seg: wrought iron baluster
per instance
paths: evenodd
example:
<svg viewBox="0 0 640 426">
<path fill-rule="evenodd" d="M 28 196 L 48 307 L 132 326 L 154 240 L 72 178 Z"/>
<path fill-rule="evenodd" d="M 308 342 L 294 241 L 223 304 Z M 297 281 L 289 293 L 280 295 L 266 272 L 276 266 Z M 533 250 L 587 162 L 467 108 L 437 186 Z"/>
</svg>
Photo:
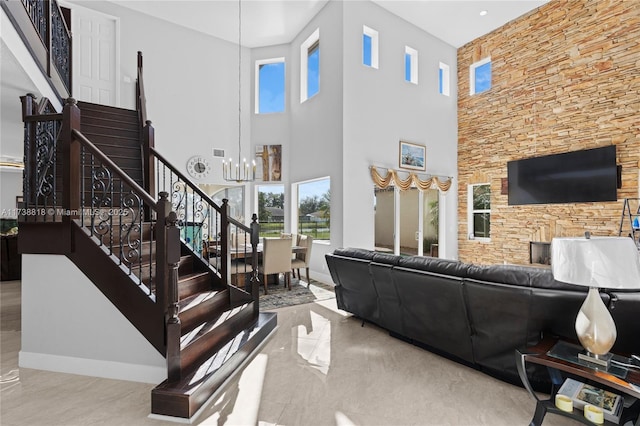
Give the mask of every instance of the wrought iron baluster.
<svg viewBox="0 0 640 426">
<path fill-rule="evenodd" d="M 149 281 L 148 285 L 149 291 L 149 295 L 155 294 L 155 287 L 154 289 L 155 283 L 153 273 L 153 269 L 154 261 L 153 263 L 154 253 L 154 236 L 153 238 L 154 230 L 153 223 L 150 219 L 149 225 L 148 223 L 149 229 L 149 240 L 150 244 L 149 261 Z M 144 227 L 142 232 L 144 235 Z"/>
<path fill-rule="evenodd" d="M 107 208 L 107 217 L 109 225 L 109 255 L 113 254 L 114 231 L 113 226 L 113 215 L 115 210 L 114 185 L 111 183 L 110 188 L 109 206 Z M 122 188 L 122 180 L 120 179 L 120 188 Z"/>
<path fill-rule="evenodd" d="M 85 196 L 85 169 L 86 165 L 85 156 L 86 154 L 84 145 L 81 145 L 81 152 L 80 157 L 81 161 L 80 170 L 81 192 L 80 196 L 81 200 L 80 205 L 81 211 L 80 215 L 81 219 L 81 226 L 84 227 L 86 226 L 85 221 L 85 212 L 86 206 L 85 201 L 86 203 Z"/>
<path fill-rule="evenodd" d="M 59 138 L 60 134 L 61 126 L 59 126 L 57 121 L 52 122 L 53 126 L 54 135 L 52 152 L 53 156 L 52 161 L 52 182 L 53 186 L 52 191 L 52 201 L 51 205 L 53 213 L 52 217 L 52 221 L 55 222 L 57 217 L 57 185 L 56 181 L 57 173 L 57 152 L 58 146 L 57 142 Z"/>
<path fill-rule="evenodd" d="M 93 185 L 93 171 L 95 164 L 94 156 L 92 152 L 90 155 L 90 171 L 89 169 L 91 181 L 90 190 L 90 198 L 91 202 L 90 207 L 90 233 L 93 237 L 95 228 L 95 211 L 94 209 L 95 189 Z"/>
<path fill-rule="evenodd" d="M 93 227 L 93 231 L 98 235 L 102 246 L 105 234 L 112 232 L 111 222 L 109 220 L 109 211 L 104 212 L 102 208 L 106 207 L 108 210 L 113 204 L 113 179 L 110 171 L 100 161 L 99 167 L 93 166 L 92 175 L 92 203 L 93 217 L 99 216 L 99 223 Z M 109 236 L 111 242 L 112 235 Z M 92 163 L 94 163 L 93 158 L 92 154 Z"/>
<path fill-rule="evenodd" d="M 40 201 L 44 198 L 46 193 L 51 189 L 47 184 L 46 173 L 48 169 L 48 160 L 50 148 L 48 142 L 45 122 L 38 121 L 36 125 L 35 144 L 35 153 L 36 159 L 35 163 L 36 191 L 35 204 L 34 206 L 37 213 L 40 209 Z M 42 215 L 42 222 L 46 221 L 46 216 Z M 36 222 L 37 220 L 40 215 L 36 215 Z"/>
<path fill-rule="evenodd" d="M 48 21 L 45 9 L 45 2 L 40 0 L 22 0 L 22 3 L 26 10 L 37 32 L 45 46 L 47 45 Z"/>
<path fill-rule="evenodd" d="M 119 238 L 118 242 L 119 246 L 119 254 L 120 252 L 119 258 L 119 262 L 120 266 L 122 264 L 123 242 L 123 224 L 122 220 L 123 216 L 123 212 L 120 212 L 119 219 Z M 123 183 L 121 180 L 120 185 L 120 191 L 121 197 L 122 199 L 122 194 L 124 190 L 123 187 Z"/>
<path fill-rule="evenodd" d="M 159 170 L 160 164 L 157 158 L 154 158 L 155 163 L 156 181 L 156 188 L 160 189 L 158 190 L 160 191 L 164 191 L 164 187 L 161 188 L 160 183 L 160 168 Z"/>
<path fill-rule="evenodd" d="M 129 222 L 124 227 L 127 245 L 125 248 L 126 254 L 123 260 L 128 265 L 130 275 L 134 273 L 135 262 L 141 262 L 141 249 L 142 251 L 140 225 L 142 218 L 141 205 L 142 201 L 140 197 L 132 191 L 128 191 L 122 198 L 121 203 L 123 210 L 123 216 L 129 216 Z"/>
<path fill-rule="evenodd" d="M 31 127 L 31 123 L 25 121 L 24 126 L 24 146 L 23 163 L 25 167 L 23 171 L 23 195 L 24 205 L 21 207 L 28 207 L 30 203 L 31 199 L 30 195 L 31 177 L 32 169 L 30 161 L 31 157 L 32 136 Z"/>
<path fill-rule="evenodd" d="M 65 24 L 61 14 L 60 13 L 57 2 L 54 0 L 51 7 L 51 21 L 52 25 L 51 38 L 51 56 L 55 67 L 59 73 L 65 86 L 69 91 L 70 87 L 70 38 Z"/>
</svg>

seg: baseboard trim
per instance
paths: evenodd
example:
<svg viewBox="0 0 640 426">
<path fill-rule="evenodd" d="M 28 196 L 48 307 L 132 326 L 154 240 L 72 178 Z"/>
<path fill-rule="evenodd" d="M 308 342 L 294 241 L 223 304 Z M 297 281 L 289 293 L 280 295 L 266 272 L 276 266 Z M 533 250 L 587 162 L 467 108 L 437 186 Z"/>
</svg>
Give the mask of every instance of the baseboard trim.
<svg viewBox="0 0 640 426">
<path fill-rule="evenodd" d="M 56 372 L 89 376 L 120 380 L 154 384 L 162 383 L 167 377 L 167 373 L 166 368 L 101 360 L 72 357 L 57 355 L 19 351 L 19 367 L 36 369 Z"/>
</svg>

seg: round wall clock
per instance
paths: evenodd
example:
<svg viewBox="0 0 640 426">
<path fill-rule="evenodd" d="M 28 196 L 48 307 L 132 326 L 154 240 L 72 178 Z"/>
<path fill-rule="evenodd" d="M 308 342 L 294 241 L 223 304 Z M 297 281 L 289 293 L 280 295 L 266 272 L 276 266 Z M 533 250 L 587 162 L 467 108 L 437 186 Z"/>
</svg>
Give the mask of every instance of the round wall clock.
<svg viewBox="0 0 640 426">
<path fill-rule="evenodd" d="M 187 165 L 187 170 L 190 175 L 194 178 L 199 179 L 206 177 L 211 170 L 211 166 L 205 158 L 201 156 L 193 156 L 188 160 Z"/>
</svg>

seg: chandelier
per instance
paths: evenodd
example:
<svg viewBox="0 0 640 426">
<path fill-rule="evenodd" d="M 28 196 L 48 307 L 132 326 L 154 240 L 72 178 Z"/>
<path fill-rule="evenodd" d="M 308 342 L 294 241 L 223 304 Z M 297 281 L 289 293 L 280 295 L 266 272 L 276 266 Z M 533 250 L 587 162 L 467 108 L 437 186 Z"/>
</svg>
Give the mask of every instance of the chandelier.
<svg viewBox="0 0 640 426">
<path fill-rule="evenodd" d="M 239 24 L 238 29 L 238 161 L 234 163 L 233 158 L 229 158 L 229 161 L 223 160 L 223 179 L 227 181 L 240 183 L 245 182 L 251 182 L 255 180 L 256 168 L 256 163 L 254 159 L 250 165 L 245 158 L 242 157 L 241 139 L 241 70 L 242 60 L 241 35 L 242 17 L 241 0 L 238 0 L 238 20 Z M 242 158 L 242 162 L 239 161 Z"/>
</svg>

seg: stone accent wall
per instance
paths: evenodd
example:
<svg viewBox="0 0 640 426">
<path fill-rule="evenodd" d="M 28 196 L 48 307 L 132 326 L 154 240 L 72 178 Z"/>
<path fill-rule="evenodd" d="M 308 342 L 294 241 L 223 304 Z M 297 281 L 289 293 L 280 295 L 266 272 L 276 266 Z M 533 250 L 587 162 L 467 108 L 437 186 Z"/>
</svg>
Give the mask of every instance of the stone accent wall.
<svg viewBox="0 0 640 426">
<path fill-rule="evenodd" d="M 459 144 L 458 148 L 459 240 L 459 260 L 482 264 L 508 263 L 529 264 L 529 241 L 549 242 L 554 236 L 582 236 L 586 230 L 597 236 L 618 236 L 624 197 L 639 197 L 640 135 L 640 9 L 638 1 L 600 0 L 553 1 L 458 49 L 458 96 Z M 622 166 L 622 189 L 618 190 L 618 202 L 508 206 L 507 195 L 501 195 L 501 182 L 507 175 L 507 161 L 605 146 L 617 144 L 617 163 Z M 467 184 L 489 182 L 491 187 L 491 242 L 468 240 L 467 205 Z M 469 96 L 469 65 L 488 56 L 492 59 L 492 89 L 473 96 Z"/>
</svg>

